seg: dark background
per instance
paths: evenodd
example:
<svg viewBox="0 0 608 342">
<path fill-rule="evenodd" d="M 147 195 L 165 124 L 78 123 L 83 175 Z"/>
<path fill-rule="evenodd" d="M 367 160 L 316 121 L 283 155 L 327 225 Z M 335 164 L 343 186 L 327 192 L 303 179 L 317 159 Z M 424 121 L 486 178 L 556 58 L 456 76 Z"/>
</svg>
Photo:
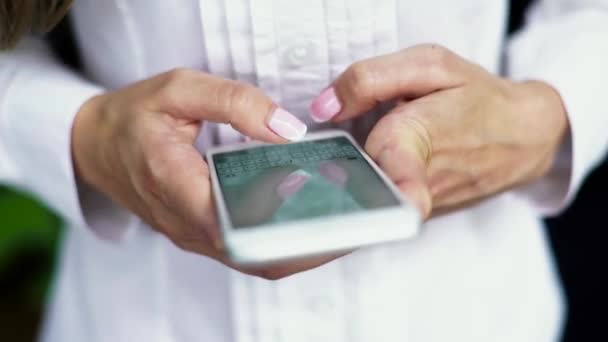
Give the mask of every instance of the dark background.
<svg viewBox="0 0 608 342">
<path fill-rule="evenodd" d="M 0 187 L 0 341 L 33 341 L 39 326 L 43 304 L 47 293 L 56 256 L 56 249 L 61 233 L 61 220 L 29 196 L 4 187 Z M 548 231 L 564 286 L 569 309 L 563 340 L 567 342 L 574 341 L 608 341 L 608 329 L 603 327 L 608 316 L 604 311 L 607 303 L 608 282 L 602 274 L 606 269 L 604 263 L 608 258 L 608 249 L 604 247 L 607 236 L 608 220 L 603 210 L 608 210 L 601 200 L 608 194 L 608 163 L 604 163 L 586 181 L 574 203 L 559 217 L 548 220 Z M 49 35 L 49 40 L 67 64 L 78 68 L 78 60 L 67 23 L 65 22 Z M 510 19 L 510 32 L 514 31 L 521 25 L 523 12 L 530 0 L 512 1 L 512 15 Z"/>
<path fill-rule="evenodd" d="M 608 316 L 605 310 L 608 303 L 608 280 L 604 273 L 606 269 L 605 263 L 608 259 L 608 249 L 606 243 L 608 236 L 608 207 L 604 203 L 608 190 L 608 161 L 604 161 L 586 180 L 573 204 L 562 215 L 547 220 L 547 228 L 564 287 L 569 309 L 563 337 L 563 342 L 580 341 L 608 341 L 608 330 L 606 326 Z M 510 20 L 510 32 L 514 32 L 522 26 L 525 10 L 532 1 L 526 0 L 511 0 L 512 9 Z"/>
</svg>

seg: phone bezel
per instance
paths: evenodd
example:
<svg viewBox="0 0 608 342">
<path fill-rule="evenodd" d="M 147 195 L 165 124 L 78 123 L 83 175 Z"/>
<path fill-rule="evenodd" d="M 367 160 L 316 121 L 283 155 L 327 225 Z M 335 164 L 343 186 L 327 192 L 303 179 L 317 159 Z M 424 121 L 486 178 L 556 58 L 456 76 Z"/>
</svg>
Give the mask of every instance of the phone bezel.
<svg viewBox="0 0 608 342">
<path fill-rule="evenodd" d="M 227 255 L 235 262 L 242 264 L 255 264 L 325 253 L 342 251 L 379 243 L 406 239 L 412 237 L 418 233 L 421 222 L 420 212 L 405 199 L 399 190 L 377 165 L 363 150 L 349 133 L 341 130 L 326 130 L 308 134 L 303 140 L 289 144 L 340 137 L 346 137 L 359 152 L 385 185 L 399 201 L 400 205 L 390 207 L 324 217 L 319 217 L 280 224 L 262 225 L 237 229 L 233 227 L 215 167 L 213 156 L 217 154 L 248 149 L 268 145 L 261 142 L 253 142 L 214 147 L 209 149 L 206 154 L 219 223 Z"/>
</svg>

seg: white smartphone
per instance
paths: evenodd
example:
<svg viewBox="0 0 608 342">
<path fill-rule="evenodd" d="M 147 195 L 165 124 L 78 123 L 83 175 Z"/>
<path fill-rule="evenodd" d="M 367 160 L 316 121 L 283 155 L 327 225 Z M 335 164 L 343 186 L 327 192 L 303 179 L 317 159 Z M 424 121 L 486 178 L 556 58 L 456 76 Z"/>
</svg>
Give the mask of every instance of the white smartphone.
<svg viewBox="0 0 608 342">
<path fill-rule="evenodd" d="M 395 186 L 357 144 L 350 134 L 343 131 L 331 130 L 310 134 L 300 142 L 275 145 L 259 143 L 247 143 L 210 149 L 207 154 L 217 211 L 227 253 L 232 260 L 241 264 L 257 264 L 280 260 L 354 249 L 361 246 L 405 239 L 416 235 L 420 226 L 420 212 L 405 200 Z"/>
</svg>

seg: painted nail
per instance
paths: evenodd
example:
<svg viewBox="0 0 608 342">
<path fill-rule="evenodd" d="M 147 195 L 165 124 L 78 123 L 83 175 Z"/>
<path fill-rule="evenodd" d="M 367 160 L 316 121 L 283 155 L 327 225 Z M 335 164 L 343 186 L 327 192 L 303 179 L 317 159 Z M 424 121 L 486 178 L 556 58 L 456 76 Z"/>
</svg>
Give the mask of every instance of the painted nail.
<svg viewBox="0 0 608 342">
<path fill-rule="evenodd" d="M 306 171 L 302 170 L 298 170 L 293 172 L 286 176 L 283 180 L 277 187 L 276 192 L 278 196 L 284 200 L 296 194 L 308 181 L 312 177 Z"/>
<path fill-rule="evenodd" d="M 320 123 L 325 122 L 329 120 L 335 116 L 341 111 L 342 107 L 336 95 L 334 88 L 330 87 L 322 92 L 321 94 L 314 99 L 311 105 L 311 116 L 313 120 Z"/>
<path fill-rule="evenodd" d="M 279 107 L 277 107 L 271 116 L 268 125 L 271 130 L 280 136 L 291 141 L 295 141 L 300 140 L 304 137 L 307 131 L 307 126 L 295 116 L 287 111 Z"/>
</svg>

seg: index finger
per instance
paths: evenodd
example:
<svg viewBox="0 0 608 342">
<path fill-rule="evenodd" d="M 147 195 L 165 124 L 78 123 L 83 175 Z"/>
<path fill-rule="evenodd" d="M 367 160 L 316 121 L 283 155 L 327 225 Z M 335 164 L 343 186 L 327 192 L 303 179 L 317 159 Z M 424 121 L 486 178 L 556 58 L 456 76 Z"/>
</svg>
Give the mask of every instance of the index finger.
<svg viewBox="0 0 608 342">
<path fill-rule="evenodd" d="M 311 106 L 311 117 L 316 121 L 321 122 L 330 120 L 341 121 L 350 119 L 371 110 L 380 102 L 396 99 L 411 98 L 418 98 L 439 90 L 455 87 L 462 82 L 458 71 L 462 68 L 461 59 L 445 48 L 435 45 L 420 45 L 387 55 L 372 58 L 354 63 L 340 76 L 333 82 L 332 86 L 320 94 L 313 102 Z"/>
<path fill-rule="evenodd" d="M 238 131 L 254 139 L 269 142 L 280 142 L 300 140 L 305 134 L 307 130 L 306 125 L 295 116 L 277 105 L 260 89 L 251 85 L 215 76 L 194 70 L 182 69 L 177 69 L 158 76 L 159 97 L 157 95 L 156 106 L 162 111 L 167 112 L 181 119 L 196 120 L 204 120 L 228 124 Z"/>
</svg>

